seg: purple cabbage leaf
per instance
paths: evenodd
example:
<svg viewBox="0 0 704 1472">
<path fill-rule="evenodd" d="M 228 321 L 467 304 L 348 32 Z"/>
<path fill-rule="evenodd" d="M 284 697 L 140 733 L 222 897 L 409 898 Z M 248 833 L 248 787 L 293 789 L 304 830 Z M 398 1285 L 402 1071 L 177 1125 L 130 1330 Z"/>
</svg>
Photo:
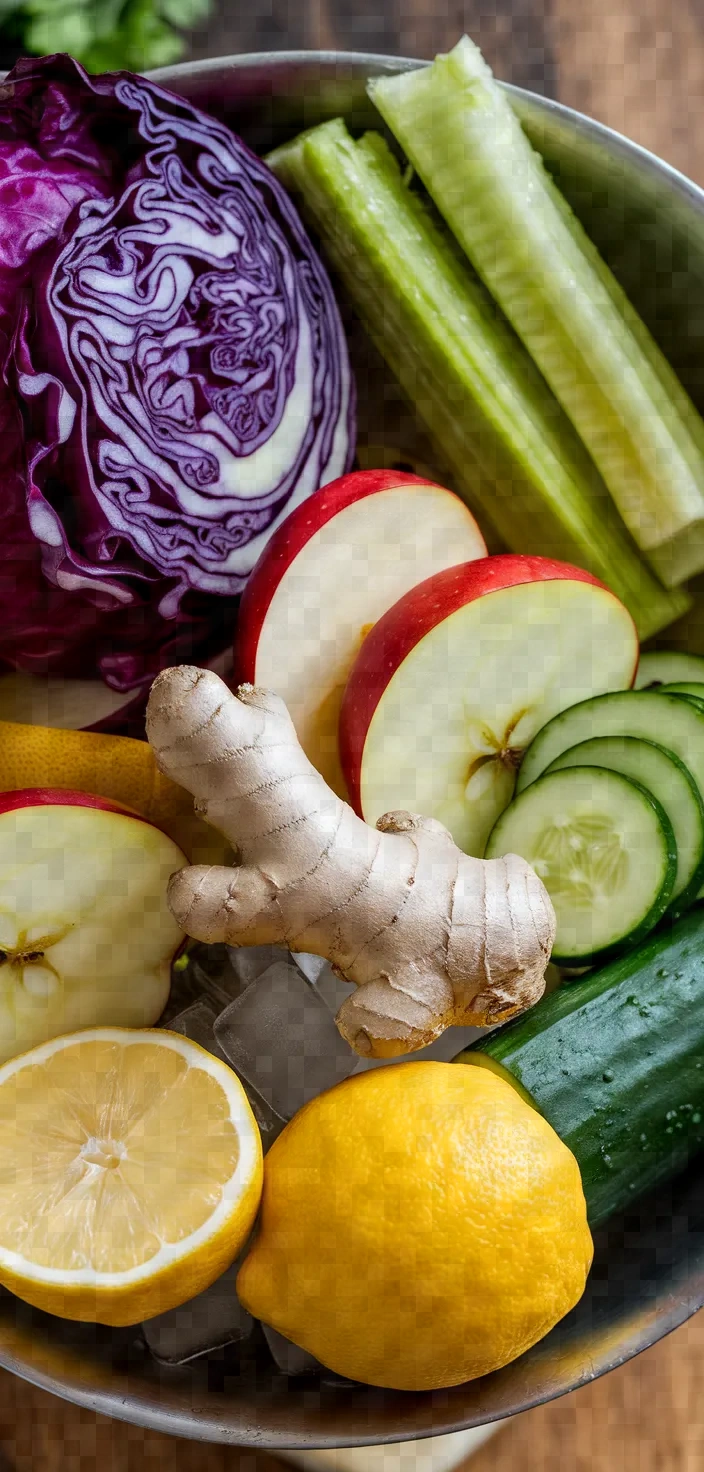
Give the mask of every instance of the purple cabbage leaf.
<svg viewBox="0 0 704 1472">
<path fill-rule="evenodd" d="M 61 56 L 19 62 L 0 90 L 0 343 L 4 361 L 0 417 L 0 658 L 21 669 L 85 671 L 89 665 L 120 690 L 148 681 L 158 667 L 221 643 L 233 620 L 234 601 L 273 529 L 296 504 L 350 467 L 354 438 L 354 393 L 343 330 L 329 280 L 285 191 L 262 162 L 223 125 L 144 79 L 126 74 L 89 77 L 75 61 Z"/>
</svg>

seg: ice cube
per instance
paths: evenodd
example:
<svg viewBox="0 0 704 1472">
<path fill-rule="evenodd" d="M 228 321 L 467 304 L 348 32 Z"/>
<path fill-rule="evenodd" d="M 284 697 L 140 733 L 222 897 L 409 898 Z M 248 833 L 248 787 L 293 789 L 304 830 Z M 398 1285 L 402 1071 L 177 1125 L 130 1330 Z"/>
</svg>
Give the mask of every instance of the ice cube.
<svg viewBox="0 0 704 1472">
<path fill-rule="evenodd" d="M 277 1113 L 265 1098 L 238 1072 L 241 1081 L 259 1128 L 262 1142 L 264 1155 L 288 1122 L 287 1118 Z"/>
<path fill-rule="evenodd" d="M 194 948 L 191 957 L 195 980 L 200 986 L 201 993 L 219 1007 L 226 1004 L 236 993 L 239 987 L 239 978 L 232 965 L 230 948 L 224 944 L 206 945 L 198 943 Z"/>
<path fill-rule="evenodd" d="M 172 985 L 168 1003 L 161 1020 L 163 1025 L 170 1025 L 170 1019 L 185 1009 L 194 1001 L 203 999 L 213 1006 L 217 1012 L 222 1010 L 274 962 L 288 959 L 289 951 L 278 947 L 266 946 L 235 948 L 223 944 L 211 945 L 191 944 L 186 954 L 178 959 L 172 971 Z"/>
<path fill-rule="evenodd" d="M 454 1027 L 446 1030 L 443 1034 L 427 1047 L 394 1059 L 359 1059 L 358 1071 L 403 1062 L 422 1059 L 440 1061 L 451 1061 L 464 1048 L 488 1031 L 484 1028 Z M 317 971 L 317 975 L 308 977 L 316 993 L 326 1003 L 334 1017 L 344 1002 L 353 992 L 353 986 L 335 973 L 329 962 L 323 961 Z M 295 956 L 296 963 L 300 968 L 302 957 Z M 304 958 L 320 962 L 318 957 Z"/>
<path fill-rule="evenodd" d="M 185 1363 L 199 1356 L 222 1348 L 226 1345 L 246 1340 L 252 1334 L 255 1322 L 238 1301 L 235 1284 L 237 1271 L 247 1251 L 247 1246 L 235 1264 L 231 1267 L 206 1290 L 182 1305 L 147 1321 L 141 1327 L 148 1347 L 155 1359 L 162 1363 L 176 1365 Z"/>
<path fill-rule="evenodd" d="M 318 1373 L 324 1369 L 320 1362 L 313 1356 L 290 1341 L 266 1324 L 262 1323 L 262 1329 L 269 1349 L 277 1367 L 281 1372 L 289 1376 Z"/>
<path fill-rule="evenodd" d="M 168 1026 L 170 1030 L 187 1037 L 220 1059 L 227 1061 L 215 1040 L 214 1033 L 214 1025 L 217 1015 L 217 1010 L 204 1000 L 196 1002 L 169 1021 Z"/>
<path fill-rule="evenodd" d="M 336 974 L 329 962 L 324 960 L 313 983 L 316 994 L 322 998 L 334 1016 L 336 1015 L 343 1003 L 354 991 L 354 986 Z"/>
<path fill-rule="evenodd" d="M 262 945 L 253 947 L 228 947 L 230 966 L 238 981 L 238 994 L 256 980 L 275 963 L 289 960 L 290 953 L 286 949 L 270 945 Z"/>
<path fill-rule="evenodd" d="M 291 953 L 291 958 L 299 968 L 308 981 L 312 984 L 316 983 L 321 972 L 325 967 L 329 967 L 329 962 L 323 957 L 310 953 Z"/>
<path fill-rule="evenodd" d="M 167 1023 L 168 1028 L 190 1038 L 215 1056 L 232 1066 L 216 1040 L 214 1033 L 214 1026 L 218 1013 L 209 1002 L 202 1000 L 193 1004 Z M 240 1078 L 260 1130 L 263 1149 L 265 1153 L 288 1121 L 278 1114 L 245 1078 Z"/>
<path fill-rule="evenodd" d="M 403 1062 L 419 1060 L 452 1061 L 460 1051 L 489 1030 L 485 1028 L 465 1027 L 451 1027 L 425 1048 L 391 1059 L 358 1059 L 358 1071 Z M 324 961 L 312 985 L 316 993 L 326 1003 L 334 1017 L 344 1002 L 353 992 L 352 985 L 337 975 L 329 962 Z M 300 967 L 300 957 L 295 957 L 296 961 Z"/>
<path fill-rule="evenodd" d="M 272 966 L 219 1016 L 215 1025 L 215 1036 L 225 1055 L 241 1076 L 261 1094 L 278 1114 L 289 1118 L 310 1099 L 348 1076 L 356 1069 L 359 1060 L 339 1034 L 329 1008 L 292 962 L 279 962 Z"/>
<path fill-rule="evenodd" d="M 174 963 L 169 999 L 161 1019 L 162 1025 L 170 1026 L 172 1019 L 200 999 L 207 1001 L 217 1012 L 223 1009 L 242 987 L 231 965 L 229 948 L 223 945 L 208 946 L 198 943 L 190 946 L 187 952 Z"/>
</svg>

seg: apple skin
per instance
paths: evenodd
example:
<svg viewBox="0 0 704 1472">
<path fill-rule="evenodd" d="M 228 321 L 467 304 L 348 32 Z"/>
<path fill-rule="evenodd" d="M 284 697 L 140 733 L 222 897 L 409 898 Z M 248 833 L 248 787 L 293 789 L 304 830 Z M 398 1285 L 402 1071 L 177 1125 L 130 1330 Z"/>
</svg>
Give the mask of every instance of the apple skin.
<svg viewBox="0 0 704 1472">
<path fill-rule="evenodd" d="M 308 541 L 318 530 L 348 506 L 377 493 L 409 485 L 431 486 L 451 494 L 445 487 L 417 475 L 386 469 L 372 469 L 351 472 L 325 485 L 294 509 L 279 526 L 269 540 L 249 578 L 241 600 L 234 653 L 237 682 L 255 683 L 257 653 L 261 629 L 274 594 L 284 575 Z"/>
<path fill-rule="evenodd" d="M 362 816 L 360 780 L 365 739 L 376 708 L 392 677 L 414 647 L 438 624 L 462 607 L 493 592 L 528 583 L 568 580 L 590 584 L 603 590 L 619 602 L 604 583 L 584 570 L 558 560 L 510 553 L 496 555 L 461 564 L 434 575 L 402 597 L 375 625 L 363 643 L 348 680 L 341 707 L 339 733 L 340 757 L 351 805 Z M 630 685 L 635 680 L 638 663 L 638 641 L 634 623 L 635 659 Z"/>
<path fill-rule="evenodd" d="M 94 794 L 68 789 L 29 788 L 12 790 L 0 794 L 0 814 L 25 807 L 49 805 L 60 806 L 80 806 L 108 811 L 135 818 L 139 821 L 149 823 L 148 819 L 131 809 L 110 799 Z"/>
</svg>

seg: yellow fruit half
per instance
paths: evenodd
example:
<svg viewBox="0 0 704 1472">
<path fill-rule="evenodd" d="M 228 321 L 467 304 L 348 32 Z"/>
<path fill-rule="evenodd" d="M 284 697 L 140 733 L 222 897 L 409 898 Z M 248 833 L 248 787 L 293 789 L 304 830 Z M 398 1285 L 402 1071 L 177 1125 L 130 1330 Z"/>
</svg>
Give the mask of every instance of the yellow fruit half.
<svg viewBox="0 0 704 1472">
<path fill-rule="evenodd" d="M 356 1075 L 312 1101 L 297 1114 L 272 1146 L 266 1158 L 260 1232 L 237 1277 L 238 1292 L 244 1307 L 340 1374 L 379 1386 L 405 1390 L 427 1390 L 453 1386 L 505 1366 L 546 1334 L 581 1298 L 593 1253 L 578 1165 L 549 1124 L 506 1083 L 487 1070 L 420 1061 Z"/>
<path fill-rule="evenodd" d="M 159 772 L 150 746 L 145 742 L 121 736 L 0 721 L 0 792 L 29 788 L 70 788 L 110 798 L 132 809 L 161 828 L 178 844 L 192 863 L 225 863 L 230 850 L 225 838 L 195 816 L 192 796 Z"/>
<path fill-rule="evenodd" d="M 0 1282 L 33 1306 L 63 1317 L 113 1325 L 130 1325 L 183 1303 L 213 1282 L 232 1263 L 249 1233 L 258 1208 L 262 1181 L 262 1151 L 258 1128 L 237 1076 L 224 1064 L 187 1039 L 164 1031 L 100 1028 L 54 1039 L 0 1068 Z"/>
</svg>

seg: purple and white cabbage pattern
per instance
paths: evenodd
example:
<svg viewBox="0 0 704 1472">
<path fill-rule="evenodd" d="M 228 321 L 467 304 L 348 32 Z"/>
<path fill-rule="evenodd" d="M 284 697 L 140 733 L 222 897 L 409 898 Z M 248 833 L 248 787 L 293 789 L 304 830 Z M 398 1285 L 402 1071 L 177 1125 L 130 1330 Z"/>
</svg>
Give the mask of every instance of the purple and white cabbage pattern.
<svg viewBox="0 0 704 1472">
<path fill-rule="evenodd" d="M 22 415 L 24 496 L 27 524 L 41 558 L 42 575 L 83 632 L 88 607 L 93 611 L 97 668 L 123 689 L 161 663 L 159 647 L 192 620 L 206 628 L 212 595 L 237 595 L 274 526 L 295 504 L 348 468 L 353 450 L 353 391 L 343 331 L 328 278 L 287 195 L 266 167 L 224 126 L 148 82 L 125 74 L 90 78 L 66 56 L 19 63 L 0 96 L 0 325 L 9 343 L 4 380 Z M 3 164 L 12 169 L 10 136 L 14 124 L 21 175 L 6 187 L 26 187 L 27 158 L 36 158 L 23 259 L 4 269 L 12 232 L 3 241 Z M 29 662 L 0 639 L 0 656 L 36 668 L 41 643 L 35 637 Z M 120 664 L 119 610 L 131 610 L 130 639 Z M 47 649 L 63 642 L 54 623 Z M 4 589 L 0 551 L 0 617 Z M 100 628 L 110 631 L 101 650 Z"/>
</svg>

